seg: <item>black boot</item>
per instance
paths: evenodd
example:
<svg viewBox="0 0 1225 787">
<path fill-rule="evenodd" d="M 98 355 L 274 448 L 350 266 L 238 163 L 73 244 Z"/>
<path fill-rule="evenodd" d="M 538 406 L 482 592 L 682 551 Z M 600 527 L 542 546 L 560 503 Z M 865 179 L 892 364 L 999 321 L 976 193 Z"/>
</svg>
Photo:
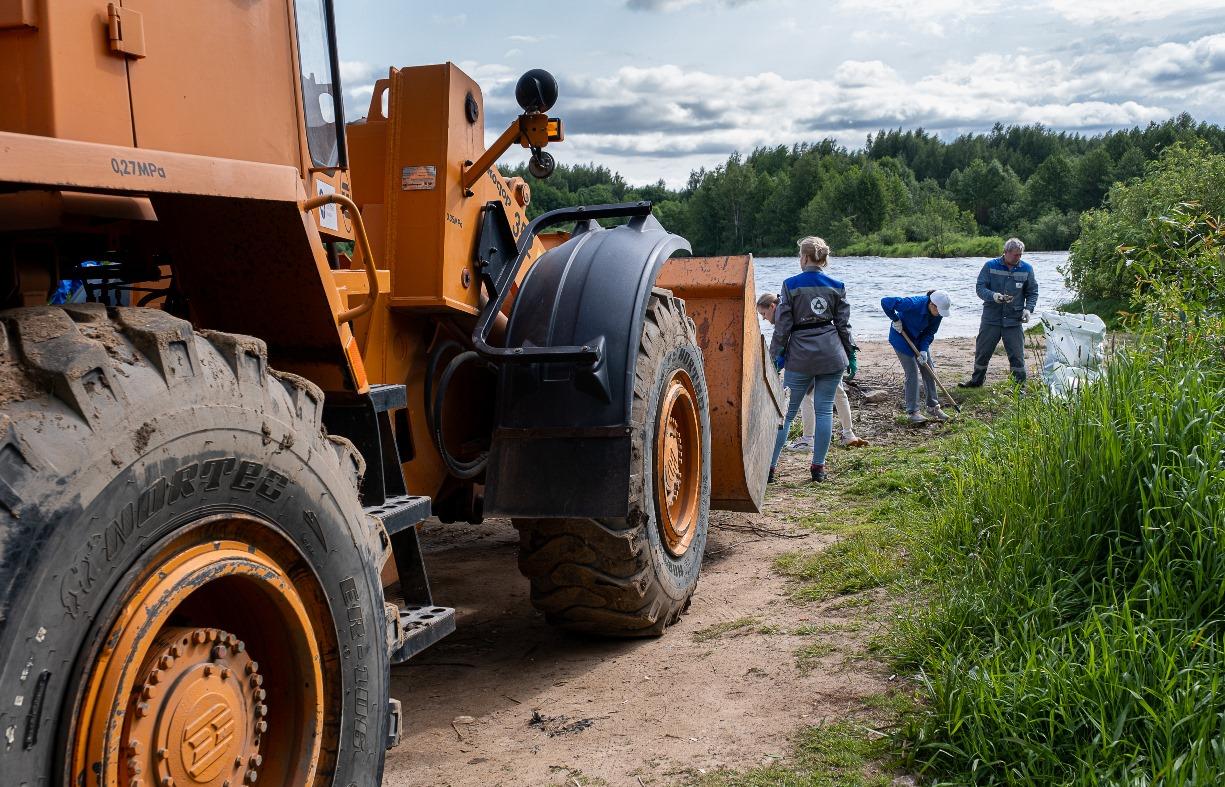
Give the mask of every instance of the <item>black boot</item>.
<svg viewBox="0 0 1225 787">
<path fill-rule="evenodd" d="M 814 482 L 825 482 L 827 475 L 824 464 L 817 465 L 810 465 L 811 479 Z"/>
<path fill-rule="evenodd" d="M 772 484 L 776 483 L 775 471 L 775 467 L 770 467 L 767 480 L 767 484 Z"/>
<path fill-rule="evenodd" d="M 972 379 L 964 382 L 960 382 L 957 384 L 959 388 L 977 388 L 982 387 L 983 383 L 980 381 L 976 381 Z"/>
</svg>

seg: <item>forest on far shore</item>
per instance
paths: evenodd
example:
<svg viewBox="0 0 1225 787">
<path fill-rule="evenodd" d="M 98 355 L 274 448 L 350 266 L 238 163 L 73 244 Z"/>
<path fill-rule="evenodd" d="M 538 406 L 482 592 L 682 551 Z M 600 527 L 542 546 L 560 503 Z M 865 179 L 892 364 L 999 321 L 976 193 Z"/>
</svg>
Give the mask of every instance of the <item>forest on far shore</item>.
<svg viewBox="0 0 1225 787">
<path fill-rule="evenodd" d="M 1182 115 L 1167 121 L 1093 136 L 1052 131 L 1040 125 L 995 127 L 989 134 L 965 134 L 947 142 L 924 130 L 884 130 L 869 136 L 863 150 L 849 150 L 829 140 L 755 149 L 746 155 L 735 151 L 723 165 L 694 171 L 683 189 L 669 189 L 663 181 L 647 186 L 630 186 L 621 176 L 598 164 L 560 165 L 547 181 L 533 178 L 523 165 L 503 169 L 505 177 L 523 177 L 532 187 L 531 217 L 559 207 L 650 199 L 663 226 L 689 239 L 697 256 L 751 252 L 763 256 L 795 254 L 797 237 L 814 234 L 824 237 L 838 255 L 947 256 L 998 254 L 1003 237 L 1020 236 L 1030 250 L 1067 250 L 1081 233 L 1081 213 L 1100 206 L 1112 185 L 1142 177 L 1147 165 L 1176 143 L 1205 145 L 1213 152 L 1225 152 L 1225 129 Z"/>
</svg>

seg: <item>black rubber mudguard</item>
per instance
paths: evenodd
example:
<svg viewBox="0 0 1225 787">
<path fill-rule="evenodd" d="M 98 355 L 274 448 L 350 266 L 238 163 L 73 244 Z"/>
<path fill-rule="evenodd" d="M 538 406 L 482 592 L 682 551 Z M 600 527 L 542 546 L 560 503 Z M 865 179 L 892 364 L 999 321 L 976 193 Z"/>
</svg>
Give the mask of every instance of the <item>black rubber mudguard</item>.
<svg viewBox="0 0 1225 787">
<path fill-rule="evenodd" d="M 690 251 L 688 241 L 665 230 L 653 215 L 636 216 L 624 225 L 605 230 L 594 221 L 581 223 L 569 240 L 543 254 L 524 279 L 510 315 L 506 346 L 512 348 L 575 346 L 598 350 L 599 359 L 593 364 L 567 362 L 502 365 L 500 372 L 496 424 L 487 473 L 485 514 L 518 517 L 622 517 L 628 514 L 628 473 L 631 465 L 629 428 L 632 404 L 633 378 L 647 301 L 663 262 L 677 251 Z"/>
</svg>

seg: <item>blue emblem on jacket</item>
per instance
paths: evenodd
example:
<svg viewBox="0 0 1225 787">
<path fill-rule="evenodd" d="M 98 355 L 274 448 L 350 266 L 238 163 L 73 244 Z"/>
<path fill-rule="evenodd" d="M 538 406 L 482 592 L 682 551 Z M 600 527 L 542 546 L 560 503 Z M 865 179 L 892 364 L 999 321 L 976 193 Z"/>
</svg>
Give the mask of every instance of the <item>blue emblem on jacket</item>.
<svg viewBox="0 0 1225 787">
<path fill-rule="evenodd" d="M 881 307 L 890 320 L 901 320 L 908 335 L 920 351 L 928 350 L 940 325 L 943 318 L 937 315 L 932 315 L 928 307 L 930 302 L 928 295 L 916 295 L 899 297 L 888 296 L 881 299 Z M 891 325 L 889 333 L 889 342 L 897 351 L 910 356 L 914 355 L 903 337 Z"/>
</svg>

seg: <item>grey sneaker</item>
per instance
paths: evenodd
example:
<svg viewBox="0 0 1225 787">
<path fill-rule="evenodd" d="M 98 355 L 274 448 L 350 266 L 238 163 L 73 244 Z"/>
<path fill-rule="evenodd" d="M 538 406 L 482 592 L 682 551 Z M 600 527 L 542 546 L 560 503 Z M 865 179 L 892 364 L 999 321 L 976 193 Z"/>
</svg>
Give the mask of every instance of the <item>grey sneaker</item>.
<svg viewBox="0 0 1225 787">
<path fill-rule="evenodd" d="M 801 437 L 789 442 L 785 446 L 786 450 L 797 452 L 811 452 L 813 448 L 813 442 L 812 438 L 807 438 Z"/>
<path fill-rule="evenodd" d="M 913 425 L 924 424 L 928 422 L 928 419 L 922 414 L 918 412 L 908 413 L 908 422 Z"/>
<path fill-rule="evenodd" d="M 929 407 L 926 414 L 933 419 L 942 422 L 947 422 L 951 417 L 938 406 L 934 407 Z"/>
</svg>

